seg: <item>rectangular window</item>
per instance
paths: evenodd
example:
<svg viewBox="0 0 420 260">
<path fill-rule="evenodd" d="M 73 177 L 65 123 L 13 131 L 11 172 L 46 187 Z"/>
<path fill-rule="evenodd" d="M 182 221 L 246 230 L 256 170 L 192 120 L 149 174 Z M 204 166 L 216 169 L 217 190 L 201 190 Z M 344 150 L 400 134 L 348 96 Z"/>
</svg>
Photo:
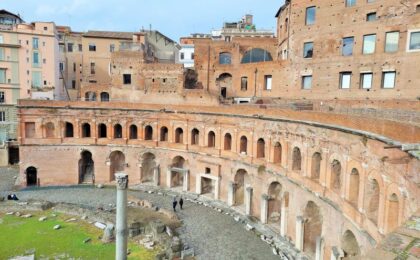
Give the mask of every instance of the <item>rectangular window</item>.
<svg viewBox="0 0 420 260">
<path fill-rule="evenodd" d="M 115 50 L 115 44 L 110 44 L 110 52 L 114 52 Z"/>
<path fill-rule="evenodd" d="M 5 103 L 5 93 L 4 92 L 0 92 L 0 103 Z"/>
<path fill-rule="evenodd" d="M 342 45 L 342 55 L 345 56 L 352 56 L 353 52 L 354 41 L 354 37 L 345 37 L 347 38 L 343 38 Z"/>
<path fill-rule="evenodd" d="M 27 138 L 31 138 L 35 137 L 35 123 L 33 122 L 26 122 L 25 125 L 25 137 Z"/>
<path fill-rule="evenodd" d="M 62 53 L 64 52 L 65 48 L 65 46 L 60 44 L 59 47 L 59 52 Z"/>
<path fill-rule="evenodd" d="M 420 4 L 416 6 L 416 12 L 419 13 L 420 13 Z"/>
<path fill-rule="evenodd" d="M 306 42 L 308 43 L 304 43 L 304 52 L 303 57 L 306 58 L 312 58 L 313 56 L 313 42 Z"/>
<path fill-rule="evenodd" d="M 307 76 L 302 76 L 302 89 L 307 90 L 311 89 L 312 87 L 312 75 L 305 75 Z"/>
<path fill-rule="evenodd" d="M 76 81 L 74 80 L 72 80 L 72 89 L 75 89 L 76 87 Z"/>
<path fill-rule="evenodd" d="M 0 122 L 5 122 L 6 120 L 6 118 L 5 111 L 0 111 Z"/>
<path fill-rule="evenodd" d="M 61 72 L 64 71 L 64 63 L 62 62 L 59 63 L 59 68 Z"/>
<path fill-rule="evenodd" d="M 194 60 L 195 56 L 195 54 L 193 53 L 191 53 L 191 60 Z"/>
<path fill-rule="evenodd" d="M 82 44 L 78 44 L 78 48 L 79 52 L 82 52 L 83 49 Z"/>
<path fill-rule="evenodd" d="M 248 79 L 247 77 L 242 77 L 241 80 L 241 91 L 247 91 Z"/>
<path fill-rule="evenodd" d="M 395 87 L 395 82 L 396 72 L 394 71 L 386 71 L 388 72 L 383 72 L 382 79 L 382 88 L 387 89 L 391 89 Z"/>
<path fill-rule="evenodd" d="M 67 51 L 69 52 L 73 52 L 73 43 L 68 43 L 67 48 L 68 46 Z"/>
<path fill-rule="evenodd" d="M 32 74 L 32 88 L 40 88 L 42 85 L 42 76 L 41 72 L 37 71 L 33 71 Z"/>
<path fill-rule="evenodd" d="M 366 17 L 366 21 L 370 22 L 371 21 L 375 21 L 377 19 L 376 12 L 371 12 L 373 13 L 368 13 Z"/>
<path fill-rule="evenodd" d="M 4 48 L 0 48 L 0 60 L 5 60 L 5 49 Z"/>
<path fill-rule="evenodd" d="M 341 72 L 340 75 L 340 88 L 343 89 L 349 89 L 351 85 L 351 77 L 352 73 L 350 72 Z"/>
<path fill-rule="evenodd" d="M 367 73 L 361 73 L 360 84 L 361 88 L 364 89 L 371 89 L 372 85 L 373 73 L 369 72 L 365 72 Z"/>
<path fill-rule="evenodd" d="M 96 70 L 95 72 L 95 64 L 96 63 L 92 62 L 90 64 L 90 74 L 93 74 L 91 75 L 95 74 Z"/>
<path fill-rule="evenodd" d="M 131 74 L 123 74 L 123 84 L 127 85 L 131 84 Z"/>
<path fill-rule="evenodd" d="M 265 84 L 265 90 L 271 90 L 272 88 L 272 75 L 266 75 L 264 76 Z"/>
<path fill-rule="evenodd" d="M 32 45 L 33 49 L 38 49 L 39 47 L 39 39 L 37 38 L 33 38 L 32 41 Z"/>
<path fill-rule="evenodd" d="M 4 43 L 4 40 L 3 35 L 0 35 L 0 43 Z"/>
<path fill-rule="evenodd" d="M 375 52 L 376 38 L 376 34 L 373 34 L 369 35 L 364 35 L 363 38 L 363 54 L 371 54 Z"/>
<path fill-rule="evenodd" d="M 410 37 L 409 42 L 409 50 L 420 50 L 420 31 L 415 31 L 417 32 L 411 32 L 409 36 Z"/>
<path fill-rule="evenodd" d="M 94 43 L 90 43 L 89 46 L 89 51 L 94 52 L 96 51 L 96 45 Z"/>
<path fill-rule="evenodd" d="M 394 52 L 398 51 L 399 43 L 399 32 L 388 32 L 386 33 L 385 46 L 385 52 Z"/>
<path fill-rule="evenodd" d="M 356 4 L 356 0 L 346 0 L 346 7 L 349 7 L 357 5 Z"/>
<path fill-rule="evenodd" d="M 6 82 L 6 69 L 0 69 L 0 84 L 5 84 Z"/>
<path fill-rule="evenodd" d="M 39 64 L 39 54 L 38 52 L 34 52 L 33 55 L 33 64 L 34 66 L 38 66 Z"/>
<path fill-rule="evenodd" d="M 76 72 L 76 63 L 73 63 L 73 72 Z"/>
<path fill-rule="evenodd" d="M 185 59 L 185 55 L 182 51 L 182 53 L 180 53 L 180 59 L 183 60 Z"/>
<path fill-rule="evenodd" d="M 305 23 L 307 25 L 311 25 L 315 23 L 316 9 L 316 8 L 317 7 L 314 6 L 306 8 L 306 12 Z"/>
</svg>

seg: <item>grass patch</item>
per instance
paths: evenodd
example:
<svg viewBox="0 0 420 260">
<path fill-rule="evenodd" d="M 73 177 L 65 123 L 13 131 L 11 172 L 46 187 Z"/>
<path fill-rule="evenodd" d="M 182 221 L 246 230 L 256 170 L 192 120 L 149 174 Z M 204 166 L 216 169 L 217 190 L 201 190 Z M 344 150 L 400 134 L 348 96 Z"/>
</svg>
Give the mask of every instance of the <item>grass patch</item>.
<svg viewBox="0 0 420 260">
<path fill-rule="evenodd" d="M 78 219 L 75 223 L 64 221 L 72 217 L 55 213 L 55 217 L 49 212 L 41 212 L 49 218 L 41 223 L 38 219 L 41 215 L 37 212 L 30 218 L 24 218 L 11 215 L 5 215 L 0 218 L 0 259 L 5 259 L 16 256 L 35 253 L 36 258 L 62 258 L 66 259 L 70 258 L 79 259 L 109 259 L 111 260 L 115 258 L 115 243 L 107 244 L 102 244 L 99 237 L 103 232 L 87 222 Z M 128 259 L 153 259 L 157 253 L 157 250 L 151 251 L 140 247 L 133 242 L 129 242 L 128 248 L 132 251 Z M 61 225 L 61 229 L 57 230 L 52 229 L 56 225 Z M 87 238 L 92 240 L 87 243 L 82 243 Z"/>
</svg>

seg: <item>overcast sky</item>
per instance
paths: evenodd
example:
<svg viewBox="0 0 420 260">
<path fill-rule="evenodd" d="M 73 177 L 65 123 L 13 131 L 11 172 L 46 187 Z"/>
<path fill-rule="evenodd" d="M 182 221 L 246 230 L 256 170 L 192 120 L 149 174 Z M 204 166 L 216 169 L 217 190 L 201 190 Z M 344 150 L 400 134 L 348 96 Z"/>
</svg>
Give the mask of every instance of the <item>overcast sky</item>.
<svg viewBox="0 0 420 260">
<path fill-rule="evenodd" d="M 53 21 L 58 25 L 70 25 L 74 31 L 101 30 L 132 31 L 138 31 L 143 27 L 148 30 L 150 23 L 153 29 L 159 30 L 177 42 L 181 36 L 187 36 L 195 32 L 208 33 L 212 29 L 220 28 L 224 21 L 238 21 L 246 13 L 254 14 L 254 22 L 258 28 L 275 30 L 276 22 L 274 16 L 284 0 L 21 0 L 0 0 L 0 9 L 5 9 L 14 13 L 19 13 L 26 22 L 39 21 Z"/>
</svg>

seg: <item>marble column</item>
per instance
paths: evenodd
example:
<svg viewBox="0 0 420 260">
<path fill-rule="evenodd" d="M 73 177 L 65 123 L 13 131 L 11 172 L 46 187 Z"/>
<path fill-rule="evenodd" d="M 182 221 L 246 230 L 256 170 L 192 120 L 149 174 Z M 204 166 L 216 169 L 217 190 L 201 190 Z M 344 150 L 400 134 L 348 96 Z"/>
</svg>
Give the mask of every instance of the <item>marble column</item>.
<svg viewBox="0 0 420 260">
<path fill-rule="evenodd" d="M 249 216 L 251 215 L 252 205 L 253 188 L 252 187 L 248 187 L 246 188 L 245 199 L 245 213 L 248 217 Z"/>
<path fill-rule="evenodd" d="M 304 219 L 302 216 L 298 216 L 296 219 L 296 241 L 295 245 L 296 247 L 299 251 L 303 251 L 304 235 Z"/>
<path fill-rule="evenodd" d="M 261 217 L 260 215 L 261 221 L 264 224 L 268 223 L 267 222 L 268 210 L 268 206 L 269 196 L 267 194 L 263 194 L 261 197 Z"/>
<path fill-rule="evenodd" d="M 229 182 L 228 187 L 228 206 L 232 207 L 233 205 L 234 207 L 235 201 L 235 183 L 233 182 Z"/>
<path fill-rule="evenodd" d="M 284 237 L 286 236 L 287 232 L 287 219 L 288 211 L 287 207 L 282 207 L 281 210 L 280 231 L 280 235 Z"/>
<path fill-rule="evenodd" d="M 186 192 L 188 191 L 189 187 L 189 171 L 187 170 L 186 169 L 183 173 L 183 191 Z"/>
<path fill-rule="evenodd" d="M 321 237 L 317 237 L 316 242 L 316 249 L 315 260 L 323 260 L 324 258 L 324 239 Z"/>
<path fill-rule="evenodd" d="M 155 167 L 153 171 L 154 175 L 153 179 L 154 183 L 155 186 L 159 186 L 160 174 L 158 173 L 160 173 L 159 169 L 159 165 Z"/>
<path fill-rule="evenodd" d="M 166 184 L 168 188 L 171 188 L 171 178 L 172 172 L 170 168 L 168 168 L 167 171 L 166 180 Z"/>
<path fill-rule="evenodd" d="M 114 174 L 117 182 L 117 200 L 116 205 L 117 209 L 116 216 L 116 260 L 127 260 L 127 239 L 128 235 L 127 224 L 127 195 L 128 179 L 128 175 L 122 172 Z"/>
</svg>

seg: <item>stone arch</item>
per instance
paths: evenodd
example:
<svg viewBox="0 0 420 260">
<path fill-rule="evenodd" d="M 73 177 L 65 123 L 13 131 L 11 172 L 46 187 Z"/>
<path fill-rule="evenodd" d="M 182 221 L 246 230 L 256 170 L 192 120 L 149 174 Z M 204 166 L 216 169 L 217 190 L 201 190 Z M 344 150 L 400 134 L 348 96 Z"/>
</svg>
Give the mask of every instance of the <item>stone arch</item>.
<svg viewBox="0 0 420 260">
<path fill-rule="evenodd" d="M 346 230 L 342 236 L 341 239 L 341 247 L 344 253 L 344 257 L 341 259 L 349 259 L 347 260 L 354 259 L 352 260 L 360 259 L 361 251 L 358 243 L 356 238 L 354 234 L 351 230 Z"/>
<path fill-rule="evenodd" d="M 183 143 L 184 141 L 184 133 L 183 129 L 179 127 L 180 128 L 176 128 L 175 133 L 175 143 Z"/>
<path fill-rule="evenodd" d="M 216 140 L 215 133 L 213 131 L 209 131 L 208 134 L 208 147 L 215 147 L 216 145 Z"/>
<path fill-rule="evenodd" d="M 191 145 L 199 145 L 199 133 L 200 133 L 198 129 L 194 128 L 191 132 Z"/>
<path fill-rule="evenodd" d="M 258 139 L 257 144 L 257 152 L 256 157 L 259 158 L 265 158 L 265 142 L 263 138 L 259 138 L 261 139 Z"/>
<path fill-rule="evenodd" d="M 316 152 L 312 155 L 311 164 L 311 171 L 310 175 L 311 179 L 316 180 L 314 181 L 319 181 L 321 168 L 321 164 L 322 158 L 321 153 L 317 152 Z"/>
<path fill-rule="evenodd" d="M 89 91 L 85 93 L 85 101 L 96 101 L 96 93 L 92 91 Z"/>
<path fill-rule="evenodd" d="M 123 152 L 117 150 L 112 152 L 111 153 L 109 157 L 110 165 L 110 181 L 114 181 L 115 179 L 115 173 L 120 172 L 125 170 L 126 163 L 125 162 L 125 156 Z"/>
<path fill-rule="evenodd" d="M 348 199 L 351 204 L 357 208 L 358 206 L 359 195 L 360 177 L 359 171 L 357 168 L 353 168 L 350 173 L 349 184 L 349 192 Z"/>
<path fill-rule="evenodd" d="M 306 206 L 304 212 L 304 216 L 305 221 L 304 226 L 304 234 L 303 251 L 309 255 L 314 256 L 316 251 L 316 242 L 318 237 L 321 237 L 322 233 L 322 229 L 323 219 L 319 206 L 313 201 L 309 201 Z"/>
<path fill-rule="evenodd" d="M 266 50 L 259 48 L 253 48 L 245 53 L 241 61 L 242 64 L 247 63 L 264 62 L 268 61 L 272 61 L 272 55 Z"/>
<path fill-rule="evenodd" d="M 282 147 L 280 142 L 276 142 L 274 146 L 273 157 L 273 163 L 276 164 L 281 164 L 282 158 Z"/>
<path fill-rule="evenodd" d="M 168 128 L 166 126 L 162 126 L 160 130 L 160 141 L 164 142 L 168 142 Z"/>
<path fill-rule="evenodd" d="M 89 123 L 83 123 L 82 126 L 82 138 L 90 138 L 91 136 L 91 127 Z"/>
<path fill-rule="evenodd" d="M 245 193 L 245 181 L 247 177 L 247 171 L 243 169 L 239 169 L 236 173 L 234 178 L 235 188 L 235 192 L 234 196 L 235 196 L 234 200 L 235 202 L 235 206 L 239 206 L 244 205 L 245 199 L 244 201 Z"/>
<path fill-rule="evenodd" d="M 240 141 L 240 153 L 243 154 L 247 154 L 247 151 L 248 147 L 247 149 L 248 144 L 248 140 L 246 136 L 241 136 Z"/>
<path fill-rule="evenodd" d="M 292 170 L 295 171 L 300 171 L 302 168 L 302 158 L 301 151 L 299 147 L 295 147 L 293 148 L 292 157 Z"/>
<path fill-rule="evenodd" d="M 227 91 L 232 88 L 232 75 L 229 73 L 222 73 L 216 80 L 216 85 L 219 86 L 220 92 L 220 96 L 224 98 L 227 98 Z"/>
<path fill-rule="evenodd" d="M 121 139 L 123 135 L 122 130 L 122 128 L 121 124 L 115 124 L 114 127 L 114 139 Z"/>
<path fill-rule="evenodd" d="M 55 127 L 53 123 L 51 122 L 49 122 L 45 124 L 46 139 L 47 138 L 54 138 L 55 136 Z"/>
<path fill-rule="evenodd" d="M 136 125 L 135 124 L 131 124 L 133 125 L 130 125 L 129 130 L 129 139 L 133 140 L 134 139 L 138 139 L 138 129 Z"/>
<path fill-rule="evenodd" d="M 156 157 L 153 153 L 147 152 L 143 154 L 141 158 L 141 181 L 142 183 L 147 182 L 153 182 L 154 180 L 154 171 L 157 165 L 156 161 Z"/>
<path fill-rule="evenodd" d="M 153 127 L 149 125 L 146 125 L 144 131 L 144 140 L 153 140 Z"/>
<path fill-rule="evenodd" d="M 183 173 L 180 173 L 182 172 L 176 170 L 172 170 L 171 173 L 171 187 L 177 187 L 181 186 L 182 187 L 184 183 Z M 175 156 L 172 161 L 171 168 L 185 169 L 186 160 L 181 156 Z"/>
<path fill-rule="evenodd" d="M 87 150 L 85 150 L 81 152 L 79 162 L 79 184 L 84 183 L 84 184 L 93 183 L 94 181 L 94 163 L 91 152 Z"/>
<path fill-rule="evenodd" d="M 65 126 L 64 137 L 69 138 L 75 137 L 74 136 L 74 129 L 73 124 L 69 122 L 65 122 Z"/>
<path fill-rule="evenodd" d="M 108 92 L 101 92 L 100 95 L 101 102 L 109 102 L 110 98 L 110 96 Z"/>
<path fill-rule="evenodd" d="M 26 180 L 27 187 L 28 186 L 34 186 L 38 185 L 38 176 L 37 169 L 35 167 L 31 166 L 25 170 Z"/>
<path fill-rule="evenodd" d="M 281 198 L 282 186 L 279 182 L 275 181 L 270 184 L 268 188 L 268 197 L 269 195 L 268 207 L 267 211 L 268 215 L 267 217 L 268 223 L 280 223 L 281 213 Z"/>
<path fill-rule="evenodd" d="M 230 133 L 226 133 L 224 137 L 224 149 L 225 151 L 229 151 L 232 150 L 232 135 Z"/>
<path fill-rule="evenodd" d="M 107 126 L 105 124 L 101 123 L 98 126 L 98 138 L 107 138 Z"/>
<path fill-rule="evenodd" d="M 334 159 L 331 164 L 331 167 L 330 186 L 333 191 L 337 193 L 340 193 L 342 184 L 342 169 L 341 162 L 338 160 Z"/>
</svg>

